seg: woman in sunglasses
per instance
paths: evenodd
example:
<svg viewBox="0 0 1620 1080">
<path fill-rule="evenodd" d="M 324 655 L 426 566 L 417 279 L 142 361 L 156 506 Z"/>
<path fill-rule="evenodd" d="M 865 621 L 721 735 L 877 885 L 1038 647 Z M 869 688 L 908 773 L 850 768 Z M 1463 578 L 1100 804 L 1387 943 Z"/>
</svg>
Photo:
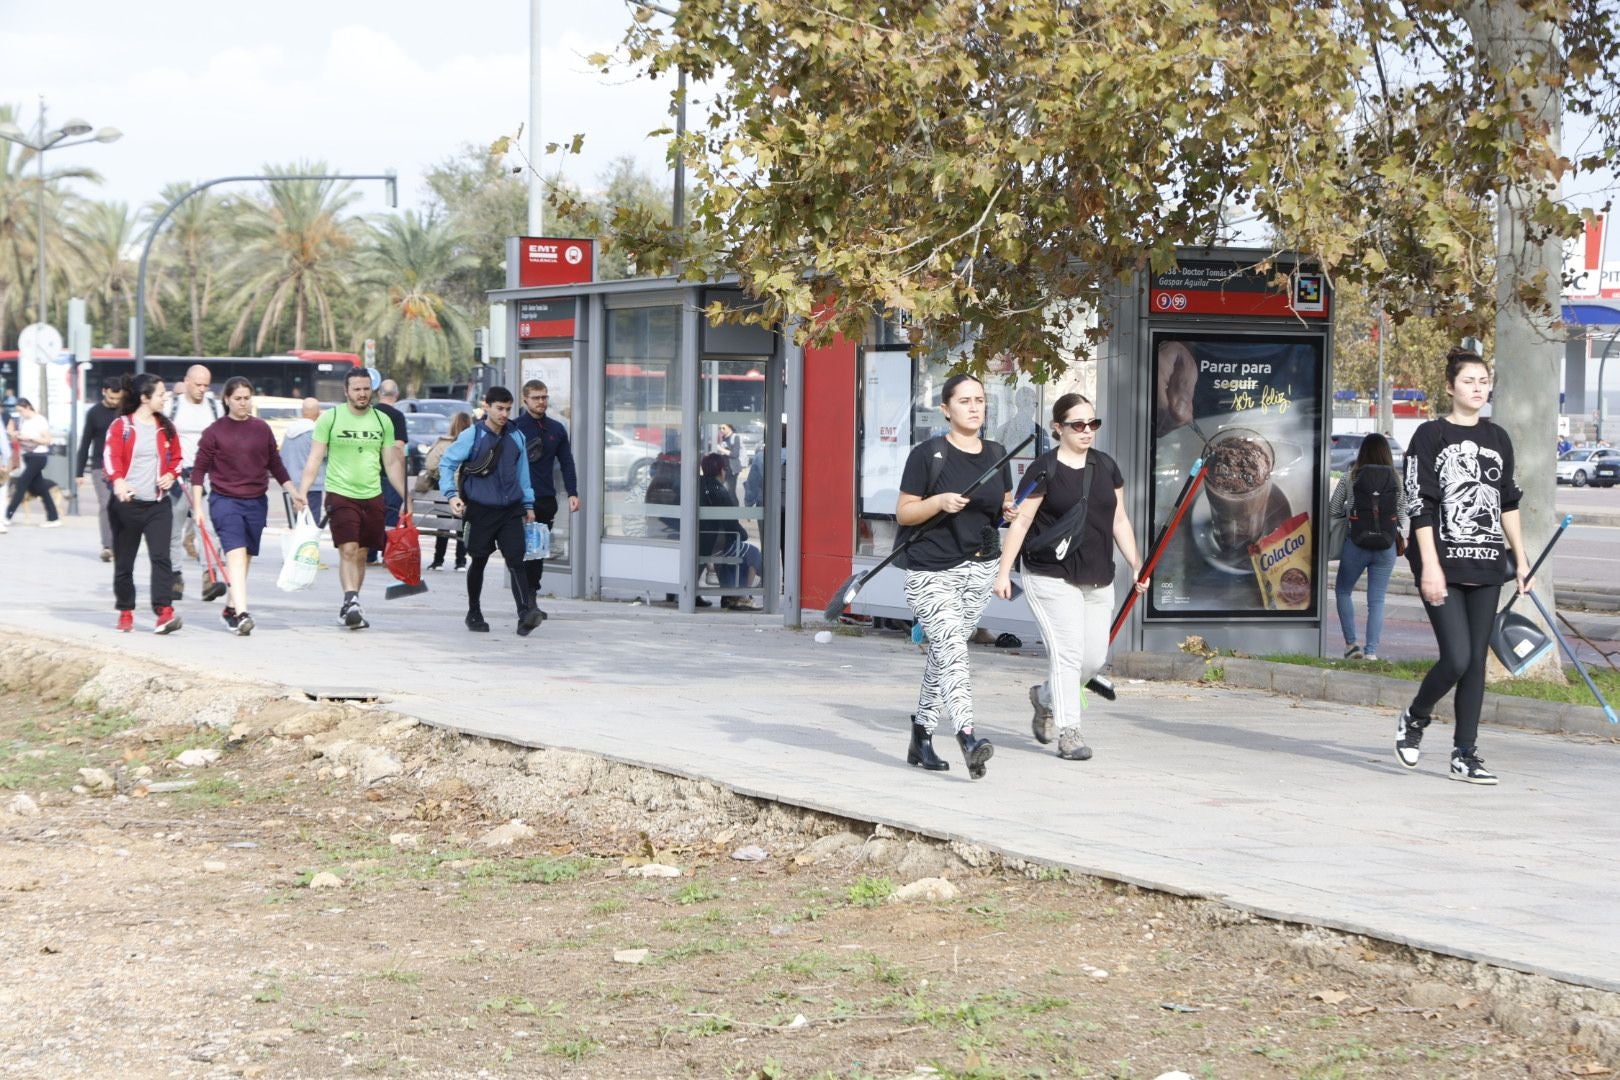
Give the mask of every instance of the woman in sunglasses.
<svg viewBox="0 0 1620 1080">
<path fill-rule="evenodd" d="M 1057 446 L 1031 463 L 1020 486 L 1025 493 L 1007 533 L 994 586 L 996 596 L 1012 599 L 1011 570 L 1022 553 L 1022 584 L 1050 655 L 1047 684 L 1030 687 L 1034 735 L 1040 743 L 1051 743 L 1055 718 L 1058 755 L 1066 760 L 1085 761 L 1093 754 L 1080 735 L 1085 683 L 1103 667 L 1107 657 L 1115 571 L 1112 552 L 1116 544 L 1136 579 L 1142 564 L 1132 526 L 1124 510 L 1123 479 L 1115 460 L 1093 446 L 1102 422 L 1088 398 L 1073 392 L 1058 399 L 1052 416 Z M 1134 586 L 1145 591 L 1145 581 Z"/>
<path fill-rule="evenodd" d="M 998 524 L 1010 501 L 1010 471 L 1004 463 L 987 482 L 962 495 L 1006 453 L 999 444 L 981 437 L 987 411 L 983 384 L 971 375 L 959 374 L 945 381 L 940 408 L 950 426 L 947 434 L 921 442 L 911 452 L 902 471 L 895 519 L 906 530 L 927 526 L 905 552 L 905 597 L 928 638 L 927 660 L 916 712 L 912 718 L 908 763 L 935 772 L 950 768 L 932 749 L 931 736 L 942 717 L 951 721 L 971 780 L 983 777 L 994 748 L 989 741 L 975 736 L 968 644 L 988 603 L 999 543 Z"/>
</svg>

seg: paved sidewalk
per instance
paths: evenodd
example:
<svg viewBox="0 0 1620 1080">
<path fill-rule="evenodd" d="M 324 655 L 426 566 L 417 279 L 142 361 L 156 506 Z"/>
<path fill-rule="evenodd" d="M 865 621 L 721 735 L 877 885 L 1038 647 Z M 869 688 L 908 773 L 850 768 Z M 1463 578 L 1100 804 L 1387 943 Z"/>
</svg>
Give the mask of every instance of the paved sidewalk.
<svg viewBox="0 0 1620 1080">
<path fill-rule="evenodd" d="M 527 744 L 578 749 L 714 781 L 749 794 L 972 843 L 1171 891 L 1214 897 L 1266 915 L 1344 929 L 1620 991 L 1620 938 L 1605 932 L 1620 898 L 1620 850 L 1613 842 L 1613 809 L 1620 797 L 1620 745 L 1500 730 L 1485 732 L 1482 751 L 1504 782 L 1496 789 L 1470 787 L 1444 778 L 1448 730 L 1431 728 L 1432 750 L 1412 774 L 1393 763 L 1392 712 L 1295 701 L 1267 694 L 1175 684 L 1129 684 L 1089 722 L 1090 763 L 1064 763 L 1030 738 L 1025 687 L 1041 676 L 1038 660 L 975 647 L 979 730 L 998 744 L 985 781 L 968 781 L 953 743 L 940 740 L 953 771 L 935 776 L 905 766 L 906 721 L 922 664 L 915 647 L 894 638 L 835 637 L 827 646 L 764 617 L 706 612 L 690 616 L 642 606 L 549 601 L 552 618 L 529 639 L 519 639 L 493 579 L 485 595 L 494 633 L 474 636 L 462 628 L 464 577 L 434 573 L 429 595 L 386 603 L 379 574 L 366 589 L 371 630 L 353 633 L 336 626 L 336 571 L 323 571 L 316 590 L 291 596 L 275 591 L 273 558 L 256 568 L 255 634 L 238 640 L 222 629 L 216 604 L 184 601 L 185 630 L 168 638 L 152 636 L 150 611 L 137 612 L 143 632 L 125 636 L 111 631 L 110 568 L 98 562 L 87 520 L 50 532 L 20 528 L 0 539 L 0 628 L 173 663 L 303 686 L 383 691 L 396 709 L 435 724 Z"/>
</svg>

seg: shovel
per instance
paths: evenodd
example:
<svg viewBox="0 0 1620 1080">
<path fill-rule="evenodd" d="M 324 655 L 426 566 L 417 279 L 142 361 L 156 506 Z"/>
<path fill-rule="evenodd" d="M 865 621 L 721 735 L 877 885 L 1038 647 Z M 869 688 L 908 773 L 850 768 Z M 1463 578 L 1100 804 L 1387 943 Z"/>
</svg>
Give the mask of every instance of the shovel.
<svg viewBox="0 0 1620 1080">
<path fill-rule="evenodd" d="M 914 530 L 905 542 L 899 545 L 877 565 L 866 571 L 856 573 L 846 580 L 832 596 L 824 610 L 824 616 L 828 622 L 835 621 L 845 608 L 853 603 L 860 591 L 868 582 L 889 565 L 930 528 L 949 516 L 942 512 Z M 1036 436 L 1032 433 L 995 463 L 959 494 L 965 497 L 996 476 L 1003 467 L 1033 442 Z"/>
<path fill-rule="evenodd" d="M 1511 610 L 1519 595 L 1516 591 L 1495 619 L 1490 638 L 1491 649 L 1502 664 L 1514 677 L 1520 676 L 1555 646 L 1554 641 L 1532 620 Z M 1572 515 L 1566 515 L 1532 566 L 1527 577 L 1533 578 L 1558 540 L 1572 522 Z"/>
</svg>

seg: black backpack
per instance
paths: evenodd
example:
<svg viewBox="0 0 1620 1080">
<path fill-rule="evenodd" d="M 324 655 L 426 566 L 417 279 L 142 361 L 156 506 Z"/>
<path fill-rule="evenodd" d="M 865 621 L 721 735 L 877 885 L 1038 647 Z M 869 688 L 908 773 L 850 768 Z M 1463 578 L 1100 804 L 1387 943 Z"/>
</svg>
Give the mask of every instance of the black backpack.
<svg viewBox="0 0 1620 1080">
<path fill-rule="evenodd" d="M 1379 465 L 1369 465 L 1358 469 L 1353 478 L 1350 508 L 1348 514 L 1348 538 L 1364 549 L 1381 550 L 1394 546 L 1400 533 L 1398 514 L 1398 486 L 1401 480 L 1393 468 Z"/>
</svg>

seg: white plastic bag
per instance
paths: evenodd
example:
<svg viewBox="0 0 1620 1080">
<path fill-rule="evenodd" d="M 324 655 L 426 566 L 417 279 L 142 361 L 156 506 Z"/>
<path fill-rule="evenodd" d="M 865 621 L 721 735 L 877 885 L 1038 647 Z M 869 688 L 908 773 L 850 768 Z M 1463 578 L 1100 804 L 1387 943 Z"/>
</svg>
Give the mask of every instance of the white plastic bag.
<svg viewBox="0 0 1620 1080">
<path fill-rule="evenodd" d="M 301 512 L 289 538 L 283 541 L 284 560 L 277 582 L 277 587 L 284 591 L 298 591 L 310 588 L 315 584 L 319 562 L 321 531 L 311 513 L 306 509 Z"/>
</svg>

